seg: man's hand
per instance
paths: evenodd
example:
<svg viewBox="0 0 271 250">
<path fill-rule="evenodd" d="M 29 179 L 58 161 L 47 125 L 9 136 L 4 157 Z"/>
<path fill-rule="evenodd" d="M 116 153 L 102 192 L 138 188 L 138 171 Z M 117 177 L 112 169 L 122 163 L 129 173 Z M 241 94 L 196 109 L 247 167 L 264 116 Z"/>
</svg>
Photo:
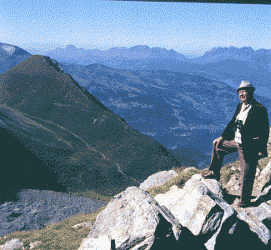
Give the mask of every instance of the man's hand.
<svg viewBox="0 0 271 250">
<path fill-rule="evenodd" d="M 223 141 L 223 137 L 220 137 L 216 139 L 213 141 L 213 146 L 216 147 Z"/>
</svg>

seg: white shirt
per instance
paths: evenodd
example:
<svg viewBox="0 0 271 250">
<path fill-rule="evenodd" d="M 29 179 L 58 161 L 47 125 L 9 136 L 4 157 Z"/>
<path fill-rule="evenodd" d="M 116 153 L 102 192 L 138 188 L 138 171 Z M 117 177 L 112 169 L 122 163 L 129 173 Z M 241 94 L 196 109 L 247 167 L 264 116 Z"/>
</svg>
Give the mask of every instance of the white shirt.
<svg viewBox="0 0 271 250">
<path fill-rule="evenodd" d="M 251 104 L 248 104 L 246 105 L 243 103 L 240 111 L 236 118 L 236 122 L 237 120 L 241 120 L 243 125 L 245 124 L 246 119 L 248 115 L 248 113 L 251 108 Z M 240 144 L 242 143 L 240 130 L 237 127 L 235 134 L 235 139 L 234 137 L 235 142 L 239 143 Z"/>
</svg>

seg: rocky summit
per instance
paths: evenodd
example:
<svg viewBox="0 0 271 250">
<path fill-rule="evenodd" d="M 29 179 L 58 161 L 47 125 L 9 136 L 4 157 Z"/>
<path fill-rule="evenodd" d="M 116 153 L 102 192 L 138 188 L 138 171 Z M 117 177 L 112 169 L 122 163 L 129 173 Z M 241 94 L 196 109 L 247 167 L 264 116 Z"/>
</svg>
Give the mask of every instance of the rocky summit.
<svg viewBox="0 0 271 250">
<path fill-rule="evenodd" d="M 259 175 L 254 186 L 262 186 L 261 190 L 257 197 L 253 200 L 251 207 L 245 208 L 240 208 L 236 206 L 236 201 L 232 202 L 232 194 L 222 187 L 220 183 L 215 180 L 207 180 L 202 178 L 200 174 L 193 175 L 185 184 L 182 188 L 175 185 L 172 186 L 169 191 L 163 194 L 159 194 L 154 197 L 147 192 L 137 187 L 130 187 L 113 198 L 102 212 L 100 213 L 87 238 L 83 240 L 79 250 L 102 249 L 113 249 L 112 244 L 117 249 L 149 249 L 153 250 L 164 249 L 203 249 L 207 250 L 240 249 L 270 249 L 271 245 L 271 198 L 270 194 L 271 186 L 270 178 L 271 172 L 270 168 L 271 161 L 267 166 Z M 269 179 L 265 184 L 260 181 Z"/>
</svg>

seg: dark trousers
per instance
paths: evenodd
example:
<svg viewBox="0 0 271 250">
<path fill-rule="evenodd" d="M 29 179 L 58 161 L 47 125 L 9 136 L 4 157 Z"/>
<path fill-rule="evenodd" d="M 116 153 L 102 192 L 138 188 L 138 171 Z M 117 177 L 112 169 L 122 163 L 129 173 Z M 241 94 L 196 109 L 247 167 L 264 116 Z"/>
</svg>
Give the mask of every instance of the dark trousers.
<svg viewBox="0 0 271 250">
<path fill-rule="evenodd" d="M 213 148 L 213 153 L 211 163 L 209 169 L 213 171 L 220 180 L 220 169 L 221 169 L 224 156 L 230 153 L 237 152 L 239 153 L 239 157 L 241 170 L 241 201 L 248 202 L 250 201 L 252 192 L 253 186 L 258 160 L 258 153 L 256 148 L 252 145 L 248 146 L 244 146 L 240 145 L 233 140 L 229 141 L 225 140 L 220 144 Z"/>
</svg>

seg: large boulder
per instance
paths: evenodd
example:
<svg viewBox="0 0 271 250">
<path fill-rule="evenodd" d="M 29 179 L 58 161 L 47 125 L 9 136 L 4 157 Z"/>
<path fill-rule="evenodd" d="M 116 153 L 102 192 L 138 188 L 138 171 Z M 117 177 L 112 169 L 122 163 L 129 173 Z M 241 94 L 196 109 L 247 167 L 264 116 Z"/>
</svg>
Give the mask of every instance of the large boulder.
<svg viewBox="0 0 271 250">
<path fill-rule="evenodd" d="M 258 176 L 257 181 L 262 187 L 262 191 L 249 208 L 241 208 L 237 206 L 237 199 L 233 202 L 235 196 L 227 193 L 227 191 L 221 187 L 221 183 L 215 180 L 210 180 L 202 178 L 200 174 L 196 174 L 189 179 L 182 189 L 175 185 L 171 187 L 169 191 L 163 194 L 156 195 L 155 198 L 142 189 L 135 187 L 128 188 L 123 192 L 115 196 L 107 206 L 98 216 L 96 222 L 87 238 L 83 240 L 80 250 L 95 249 L 99 249 L 102 241 L 106 244 L 101 249 L 108 249 L 113 240 L 115 241 L 116 249 L 126 250 L 147 249 L 155 250 L 162 249 L 167 249 L 169 245 L 171 250 L 180 249 L 214 250 L 234 249 L 232 250 L 245 249 L 256 249 L 261 250 L 270 249 L 271 243 L 271 186 L 269 164 Z"/>
<path fill-rule="evenodd" d="M 108 237 L 108 236 L 103 235 L 96 238 L 84 238 L 80 247 L 78 250 L 94 249 L 97 250 L 111 250 L 111 241 Z"/>
<path fill-rule="evenodd" d="M 246 222 L 249 227 L 250 230 L 256 234 L 261 241 L 262 242 L 266 245 L 270 246 L 271 248 L 271 225 L 270 221 L 271 217 L 271 206 L 265 203 L 261 203 L 260 205 L 253 207 L 253 206 L 243 209 L 245 208 L 239 208 L 233 204 L 233 206 L 237 212 L 237 214 L 238 218 L 244 222 Z"/>
<path fill-rule="evenodd" d="M 257 195 L 258 195 L 257 199 L 261 197 L 262 200 L 264 195 L 266 197 L 267 193 L 268 194 L 271 187 L 271 162 L 270 160 L 266 167 L 262 170 L 258 178 L 256 178 L 253 189 L 257 189 Z M 270 197 L 271 199 L 271 196 Z"/>
<path fill-rule="evenodd" d="M 154 245 L 155 241 L 164 239 L 173 244 L 175 244 L 179 238 L 183 228 L 167 209 L 159 205 L 150 194 L 136 187 L 129 187 L 123 192 L 117 195 L 110 201 L 105 209 L 98 215 L 95 223 L 92 228 L 88 238 L 83 241 L 79 249 L 81 250 L 92 249 L 96 249 L 95 246 L 102 238 L 106 238 L 107 246 L 111 240 L 115 240 L 116 249 L 150 249 Z"/>
<path fill-rule="evenodd" d="M 194 175 L 191 179 L 187 181 L 183 189 L 179 189 L 177 186 L 173 186 L 166 194 L 160 194 L 155 197 L 159 204 L 167 207 L 170 211 L 178 220 L 182 226 L 187 227 L 203 244 L 204 242 L 207 249 L 214 249 L 216 238 L 221 229 L 223 222 L 230 218 L 236 217 L 236 213 L 232 207 L 224 200 L 220 183 L 215 180 L 205 180 L 199 175 Z"/>
<path fill-rule="evenodd" d="M 168 171 L 162 171 L 154 174 L 148 177 L 145 181 L 140 184 L 139 188 L 143 189 L 141 190 L 146 190 L 150 188 L 160 186 L 164 184 L 166 182 L 170 180 L 176 176 L 178 176 L 178 175 L 174 170 L 170 170 Z"/>
</svg>

